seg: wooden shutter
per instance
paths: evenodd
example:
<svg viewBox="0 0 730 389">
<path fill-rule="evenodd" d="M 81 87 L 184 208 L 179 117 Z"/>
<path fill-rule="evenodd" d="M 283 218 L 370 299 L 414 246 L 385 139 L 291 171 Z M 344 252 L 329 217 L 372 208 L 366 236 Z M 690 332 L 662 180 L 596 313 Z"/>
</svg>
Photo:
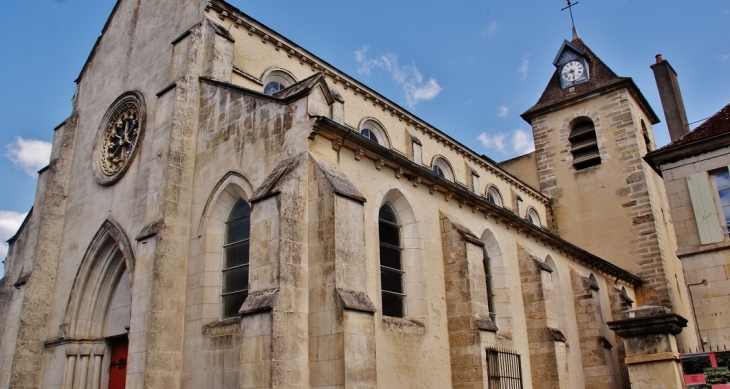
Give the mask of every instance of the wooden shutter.
<svg viewBox="0 0 730 389">
<path fill-rule="evenodd" d="M 696 221 L 701 244 L 707 244 L 723 241 L 723 236 L 715 204 L 714 199 L 707 172 L 701 172 L 687 176 L 687 182 Z"/>
</svg>

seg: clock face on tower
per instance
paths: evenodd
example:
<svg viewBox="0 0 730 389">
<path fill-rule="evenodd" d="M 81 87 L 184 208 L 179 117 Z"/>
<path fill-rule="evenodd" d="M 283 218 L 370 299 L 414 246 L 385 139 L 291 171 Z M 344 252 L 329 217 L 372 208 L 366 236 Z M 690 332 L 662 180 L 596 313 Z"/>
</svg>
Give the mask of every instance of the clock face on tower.
<svg viewBox="0 0 730 389">
<path fill-rule="evenodd" d="M 587 71 L 586 67 L 582 61 L 577 60 L 573 60 L 568 62 L 563 65 L 560 71 L 561 77 L 561 83 L 564 88 L 582 82 L 587 81 L 588 77 Z"/>
</svg>

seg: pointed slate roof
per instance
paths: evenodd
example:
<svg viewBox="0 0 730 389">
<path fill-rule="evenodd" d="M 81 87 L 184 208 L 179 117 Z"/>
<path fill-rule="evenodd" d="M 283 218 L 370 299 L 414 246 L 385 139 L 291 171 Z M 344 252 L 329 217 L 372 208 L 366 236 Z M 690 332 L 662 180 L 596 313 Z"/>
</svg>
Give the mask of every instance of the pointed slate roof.
<svg viewBox="0 0 730 389">
<path fill-rule="evenodd" d="M 663 163 L 699 154 L 723 147 L 730 146 L 730 104 L 728 104 L 708 119 L 702 124 L 687 134 L 664 146 L 647 154 L 646 158 L 657 166 Z"/>
<path fill-rule="evenodd" d="M 628 86 L 636 96 L 651 119 L 653 125 L 660 121 L 638 88 L 630 77 L 621 77 L 615 74 L 579 37 L 569 42 L 564 41 L 555 59 L 554 65 L 563 51 L 567 49 L 575 50 L 584 54 L 590 68 L 590 77 L 588 81 L 567 89 L 561 89 L 558 69 L 556 69 L 537 103 L 521 115 L 529 123 L 532 118 L 548 111 L 553 107 L 579 100 L 587 95 L 594 93 L 598 91 L 620 86 Z"/>
</svg>

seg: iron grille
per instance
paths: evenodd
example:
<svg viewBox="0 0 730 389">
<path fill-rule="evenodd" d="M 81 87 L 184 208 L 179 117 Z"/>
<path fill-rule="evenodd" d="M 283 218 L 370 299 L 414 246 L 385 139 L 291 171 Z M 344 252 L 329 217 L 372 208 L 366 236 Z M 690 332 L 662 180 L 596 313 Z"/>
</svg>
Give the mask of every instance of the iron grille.
<svg viewBox="0 0 730 389">
<path fill-rule="evenodd" d="M 505 349 L 487 348 L 486 351 L 489 385 L 490 388 L 510 389 L 523 389 L 522 380 L 521 359 L 520 355 L 513 351 Z"/>
</svg>

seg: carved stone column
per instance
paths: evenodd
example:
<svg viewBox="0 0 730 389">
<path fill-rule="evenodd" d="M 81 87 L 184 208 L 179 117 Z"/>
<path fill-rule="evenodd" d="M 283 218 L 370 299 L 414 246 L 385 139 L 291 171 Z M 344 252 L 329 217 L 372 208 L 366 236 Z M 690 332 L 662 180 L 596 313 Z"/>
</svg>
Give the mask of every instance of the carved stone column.
<svg viewBox="0 0 730 389">
<path fill-rule="evenodd" d="M 687 319 L 671 312 L 668 308 L 659 306 L 645 306 L 639 308 L 622 312 L 620 320 L 607 323 L 610 329 L 623 338 L 626 351 L 626 363 L 628 367 L 630 383 L 632 388 L 683 388 L 684 384 L 677 345 L 676 337 L 687 324 Z"/>
</svg>

